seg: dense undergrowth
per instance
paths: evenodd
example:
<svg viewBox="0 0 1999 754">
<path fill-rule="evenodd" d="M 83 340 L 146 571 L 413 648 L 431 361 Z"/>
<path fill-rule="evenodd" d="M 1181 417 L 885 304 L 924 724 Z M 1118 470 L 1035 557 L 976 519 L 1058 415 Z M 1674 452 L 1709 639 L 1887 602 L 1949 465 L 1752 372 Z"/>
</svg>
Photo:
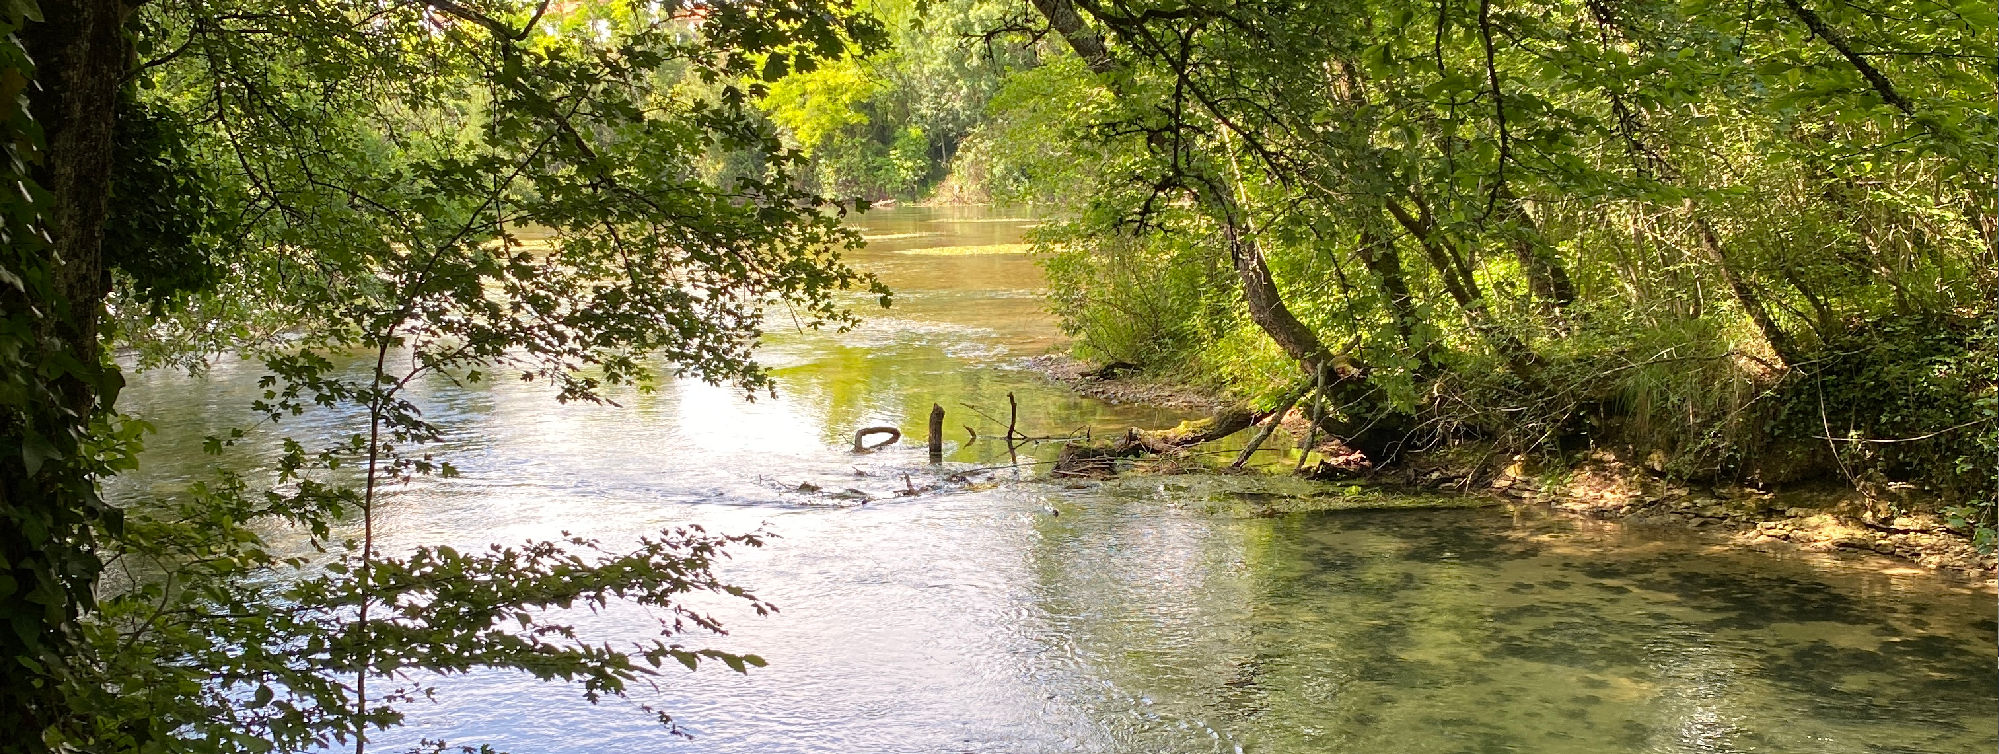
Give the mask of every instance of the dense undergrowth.
<svg viewBox="0 0 1999 754">
<path fill-rule="evenodd" d="M 1222 388 L 1268 407 L 1316 378 L 1329 407 L 1325 428 L 1381 466 L 1438 447 L 1472 443 L 1558 462 L 1606 449 L 1676 479 L 1761 486 L 1843 483 L 1892 508 L 1942 513 L 1990 540 L 1999 457 L 1993 298 L 1999 289 L 1990 146 L 1995 137 L 1990 10 L 1925 0 L 1832 7 L 1640 0 L 1423 6 L 1385 0 L 1341 7 L 1187 6 L 1171 13 L 1098 3 L 1037 3 L 1073 54 L 1036 69 L 1043 94 L 993 117 L 987 133 L 1054 160 L 1021 159 L 1014 167 L 1045 195 L 1067 197 L 1072 219 L 1043 231 L 1054 308 L 1082 355 Z"/>
<path fill-rule="evenodd" d="M 1838 482 L 1902 508 L 1941 513 L 1989 542 L 1999 439 L 1994 320 L 1987 312 L 1898 313 L 1850 317 L 1811 328 L 1799 363 L 1779 367 L 1739 314 L 1720 304 L 1720 314 L 1651 318 L 1606 307 L 1535 338 L 1541 384 L 1527 385 L 1492 354 L 1440 347 L 1427 366 L 1379 331 L 1340 326 L 1341 308 L 1300 306 L 1359 354 L 1378 354 L 1370 378 L 1381 399 L 1419 419 L 1409 431 L 1417 450 L 1467 442 L 1557 463 L 1607 449 L 1674 479 L 1771 487 Z M 1071 235 L 1042 255 L 1054 287 L 1054 308 L 1080 355 L 1096 362 L 1133 364 L 1157 374 L 1233 394 L 1267 409 L 1299 381 L 1299 367 L 1249 319 L 1220 250 L 1178 240 L 1112 240 L 1090 245 Z M 1513 269 L 1492 271 L 1493 287 L 1505 289 Z"/>
<path fill-rule="evenodd" d="M 1940 512 L 1990 533 L 1999 468 L 1994 319 L 1999 277 L 1992 155 L 1995 21 L 1989 6 L 1933 0 L 1775 5 L 1712 0 L 1585 0 L 1427 5 L 1385 0 L 1332 7 L 1245 3 L 1112 3 L 1036 0 L 1030 8 L 961 0 L 876 6 L 899 44 L 773 86 L 771 116 L 810 151 L 819 186 L 868 196 L 1038 203 L 1069 219 L 1041 232 L 1052 305 L 1080 355 L 1234 393 L 1269 409 L 1320 369 L 1331 373 L 1329 430 L 1391 464 L 1403 453 L 1468 443 L 1555 461 L 1606 449 L 1676 479 L 1761 485 L 1845 484 L 1891 506 Z M 930 140 L 928 167 L 892 168 L 917 133 Z"/>
</svg>

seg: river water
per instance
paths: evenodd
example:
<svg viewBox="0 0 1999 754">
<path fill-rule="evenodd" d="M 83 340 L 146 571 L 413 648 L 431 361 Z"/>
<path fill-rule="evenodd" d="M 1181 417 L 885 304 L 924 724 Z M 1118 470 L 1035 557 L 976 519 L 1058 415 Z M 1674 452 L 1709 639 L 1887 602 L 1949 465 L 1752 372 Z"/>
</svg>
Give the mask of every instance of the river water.
<svg viewBox="0 0 1999 754">
<path fill-rule="evenodd" d="M 1729 551 L 1695 538 L 1499 509 L 1428 508 L 1264 516 L 1240 502 L 1266 493 L 1339 494 L 1291 482 L 1270 487 L 1244 478 L 1136 477 L 1105 483 L 1012 482 L 902 498 L 894 490 L 936 478 L 915 441 L 859 457 L 848 450 L 855 427 L 895 424 L 916 440 L 932 403 L 947 407 L 950 469 L 1003 463 L 1005 447 L 962 430 L 998 435 L 1004 414 L 1011 391 L 1028 435 L 1173 424 L 1181 413 L 1081 399 L 1023 367 L 1022 359 L 1060 345 L 1033 261 L 1019 245 L 1033 218 L 990 210 L 907 208 L 875 211 L 857 223 L 872 243 L 853 260 L 896 288 L 898 303 L 847 334 L 774 332 L 762 355 L 779 380 L 779 398 L 745 402 L 732 390 L 683 381 L 620 398 L 621 408 L 560 405 L 534 384 L 421 385 L 429 417 L 450 429 L 438 452 L 463 470 L 462 479 L 417 481 L 386 496 L 378 527 L 390 552 L 424 543 L 470 548 L 574 533 L 617 541 L 682 524 L 777 535 L 765 548 L 738 550 L 722 574 L 781 608 L 768 618 L 716 602 L 730 635 L 686 637 L 691 644 L 760 654 L 770 665 L 742 676 L 716 666 L 668 674 L 630 698 L 589 705 L 576 690 L 496 670 L 440 679 L 438 701 L 408 705 L 410 725 L 379 740 L 384 752 L 431 738 L 520 752 L 635 754 L 642 752 L 1772 752 L 1882 754 L 1992 752 L 1999 743 L 1999 659 L 1992 593 L 1939 576 L 1826 559 Z M 116 500 L 171 493 L 204 474 L 201 435 L 248 422 L 259 369 L 228 362 L 202 380 L 165 372 L 136 375 L 122 407 L 157 423 L 142 471 L 110 486 Z M 658 623 L 632 607 L 575 616 L 594 640 L 649 639 Z M 330 436 L 354 431 L 355 415 L 330 412 L 287 425 L 294 434 Z M 670 736 L 639 705 L 669 711 L 689 736 Z M 259 464 L 271 450 L 253 443 L 238 463 Z"/>
</svg>

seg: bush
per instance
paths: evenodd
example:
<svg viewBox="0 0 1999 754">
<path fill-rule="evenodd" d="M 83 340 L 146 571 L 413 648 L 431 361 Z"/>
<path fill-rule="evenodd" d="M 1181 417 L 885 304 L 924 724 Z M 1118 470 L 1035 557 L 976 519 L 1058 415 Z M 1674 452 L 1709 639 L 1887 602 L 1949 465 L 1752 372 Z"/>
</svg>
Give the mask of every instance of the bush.
<svg viewBox="0 0 1999 754">
<path fill-rule="evenodd" d="M 1197 246 L 1158 238 L 1110 238 L 1058 243 L 1059 229 L 1038 247 L 1051 291 L 1051 307 L 1065 333 L 1075 338 L 1078 355 L 1103 362 L 1125 362 L 1153 369 L 1181 364 L 1198 344 L 1198 316 L 1201 306 L 1203 269 L 1208 266 Z"/>
<path fill-rule="evenodd" d="M 1948 501 L 1971 507 L 1967 522 L 1991 522 L 1995 479 L 1999 478 L 1999 395 L 1995 395 L 1995 326 L 1990 318 L 1933 315 L 1899 317 L 1873 322 L 1848 322 L 1844 328 L 1827 334 L 1821 354 L 1786 385 L 1772 433 L 1775 437 L 1821 441 L 1832 447 L 1843 473 L 1860 482 L 1913 484 Z"/>
</svg>

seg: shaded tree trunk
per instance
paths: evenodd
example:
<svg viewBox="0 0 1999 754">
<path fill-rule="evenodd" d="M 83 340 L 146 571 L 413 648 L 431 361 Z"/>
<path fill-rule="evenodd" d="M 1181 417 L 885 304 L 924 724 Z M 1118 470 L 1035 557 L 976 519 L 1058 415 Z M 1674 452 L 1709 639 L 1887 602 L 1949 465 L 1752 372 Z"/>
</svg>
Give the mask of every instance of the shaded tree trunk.
<svg viewBox="0 0 1999 754">
<path fill-rule="evenodd" d="M 1195 187 L 1193 197 L 1206 213 L 1221 225 L 1223 241 L 1247 302 L 1251 319 L 1289 356 L 1298 361 L 1310 373 L 1327 375 L 1323 393 L 1359 418 L 1348 423 L 1329 422 L 1328 432 L 1346 439 L 1349 444 L 1382 464 L 1397 451 L 1407 434 L 1408 417 L 1384 407 L 1368 381 L 1365 367 L 1344 353 L 1335 354 L 1325 347 L 1314 332 L 1289 310 L 1271 274 L 1259 244 L 1253 236 L 1244 207 L 1234 200 L 1229 183 L 1199 174 L 1188 176 Z M 1034 5 L 1093 71 L 1103 75 L 1117 68 L 1117 62 L 1100 35 L 1086 26 L 1070 0 L 1032 0 Z"/>
<path fill-rule="evenodd" d="M 1088 28 L 1070 0 L 1031 0 L 1034 7 L 1050 22 L 1051 26 L 1085 62 L 1093 72 L 1100 74 L 1106 73 L 1115 68 L 1116 63 L 1101 37 Z"/>
<path fill-rule="evenodd" d="M 1559 257 L 1549 247 L 1538 226 L 1526 211 L 1523 202 L 1503 186 L 1500 190 L 1499 218 L 1502 222 L 1513 226 L 1517 231 L 1508 241 L 1522 267 L 1534 296 L 1557 313 L 1567 312 L 1578 296 L 1575 287 Z"/>
<path fill-rule="evenodd" d="M 13 239 L 23 286 L 0 285 L 0 313 L 10 325 L 27 325 L 27 332 L 9 333 L 9 340 L 23 346 L 18 363 L 34 367 L 25 396 L 9 397 L 0 413 L 0 511 L 0 560 L 11 583 L 0 595 L 0 685 L 0 751 L 45 752 L 45 733 L 79 713 L 66 709 L 62 688 L 72 668 L 76 622 L 91 607 L 91 595 L 100 566 L 92 543 L 93 521 L 115 515 L 96 497 L 92 463 L 83 446 L 94 420 L 116 396 L 117 374 L 104 366 L 98 322 L 109 284 L 101 253 L 111 175 L 116 107 L 130 53 L 121 29 L 130 9 L 117 0 L 70 0 L 43 4 L 44 20 L 25 25 L 18 38 L 36 67 L 27 109 L 43 135 L 40 158 L 31 175 L 48 197 L 37 209 L 40 240 Z"/>
<path fill-rule="evenodd" d="M 1252 320 L 1309 373 L 1326 375 L 1320 394 L 1343 408 L 1342 416 L 1322 417 L 1321 427 L 1367 457 L 1378 466 L 1392 462 L 1407 439 L 1412 418 L 1386 404 L 1368 380 L 1368 369 L 1348 354 L 1332 352 L 1284 303 L 1258 244 L 1250 234 L 1240 207 L 1225 193 L 1210 183 L 1208 191 L 1200 192 L 1202 203 L 1222 223 L 1224 240 L 1242 286 Z"/>
<path fill-rule="evenodd" d="M 1780 366 L 1792 368 L 1803 361 L 1796 345 L 1787 332 L 1777 325 L 1758 293 L 1749 285 L 1729 258 L 1711 224 L 1697 212 L 1691 198 L 1685 206 L 1694 223 L 1699 244 L 1715 264 L 1723 279 L 1752 323 L 1763 336 L 1776 356 Z"/>
<path fill-rule="evenodd" d="M 1418 342 L 1416 326 L 1422 321 L 1416 311 L 1401 258 L 1393 243 L 1388 241 L 1372 230 L 1363 230 L 1357 254 L 1373 274 L 1386 303 L 1399 339 L 1419 361 L 1423 369 L 1428 370 L 1435 366 L 1435 342 Z"/>
<path fill-rule="evenodd" d="M 1415 238 L 1436 269 L 1448 293 L 1459 306 L 1471 328 L 1499 355 L 1513 374 L 1529 384 L 1538 386 L 1541 381 L 1538 359 L 1528 347 L 1514 335 L 1501 327 L 1486 305 L 1483 295 L 1455 250 L 1447 247 L 1447 242 L 1438 238 L 1427 219 L 1413 216 L 1398 202 L 1390 200 L 1385 204 L 1391 216 Z"/>
</svg>

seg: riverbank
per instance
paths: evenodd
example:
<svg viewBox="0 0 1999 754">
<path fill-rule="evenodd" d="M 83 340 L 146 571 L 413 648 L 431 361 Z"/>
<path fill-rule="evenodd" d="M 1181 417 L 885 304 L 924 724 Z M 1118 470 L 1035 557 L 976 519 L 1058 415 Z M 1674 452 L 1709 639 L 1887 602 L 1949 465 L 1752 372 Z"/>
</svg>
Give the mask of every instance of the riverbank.
<svg viewBox="0 0 1999 754">
<path fill-rule="evenodd" d="M 1058 383 L 1063 384 L 1079 394 L 1115 405 L 1142 404 L 1178 409 L 1217 411 L 1227 403 L 1226 397 L 1196 387 L 1151 376 L 1092 365 L 1062 354 L 1046 354 L 1025 359 L 1027 367 Z"/>
<path fill-rule="evenodd" d="M 1490 495 L 1525 503 L 1537 503 L 1561 513 L 1640 526 L 1691 529 L 1719 536 L 1734 545 L 1769 551 L 1798 550 L 1885 559 L 1994 583 L 1995 554 L 1980 551 L 1971 537 L 1951 529 L 1939 516 L 1923 513 L 1895 513 L 1888 505 L 1830 481 L 1782 490 L 1764 490 L 1732 485 L 1704 489 L 1663 478 L 1601 451 L 1562 466 L 1534 469 L 1517 462 L 1488 474 L 1466 473 L 1435 466 L 1420 471 L 1413 465 L 1395 482 L 1412 487 L 1461 490 L 1467 494 Z"/>
<path fill-rule="evenodd" d="M 1669 527 L 1696 531 L 1733 546 L 1766 551 L 1800 550 L 1876 560 L 1885 568 L 1913 565 L 1994 585 L 1999 554 L 1981 551 L 1969 535 L 1952 529 L 1941 517 L 1874 499 L 1830 479 L 1767 490 L 1738 485 L 1699 487 L 1676 481 L 1606 451 L 1590 451 L 1558 464 L 1499 456 L 1473 448 L 1453 448 L 1438 453 L 1412 454 L 1394 466 L 1354 479 L 1367 485 L 1432 494 L 1444 493 L 1541 506 L 1556 513 L 1645 527 Z M 1146 376 L 1109 372 L 1061 354 L 1031 358 L 1031 368 L 1081 394 L 1115 403 L 1150 403 L 1175 407 L 1214 410 L 1226 404 L 1225 398 L 1194 387 Z M 1302 429 L 1306 421 L 1294 411 L 1285 423 Z"/>
</svg>

